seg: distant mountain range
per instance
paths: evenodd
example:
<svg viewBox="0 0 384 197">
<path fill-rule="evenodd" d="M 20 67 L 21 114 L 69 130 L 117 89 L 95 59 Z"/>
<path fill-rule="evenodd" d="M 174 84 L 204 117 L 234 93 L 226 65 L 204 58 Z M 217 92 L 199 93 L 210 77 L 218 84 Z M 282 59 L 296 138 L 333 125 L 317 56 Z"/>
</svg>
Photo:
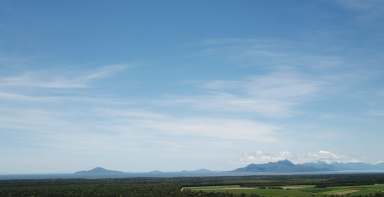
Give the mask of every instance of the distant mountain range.
<svg viewBox="0 0 384 197">
<path fill-rule="evenodd" d="M 34 175 L 4 175 L 0 176 L 0 179 L 29 179 L 64 178 L 119 178 L 142 177 L 186 177 L 209 176 L 231 176 L 254 175 L 283 174 L 303 174 L 348 173 L 384 172 L 384 163 L 376 164 L 371 164 L 359 162 L 343 163 L 340 162 L 328 163 L 322 161 L 299 164 L 295 164 L 288 160 L 281 160 L 281 161 L 258 164 L 250 164 L 244 167 L 229 171 L 213 171 L 205 169 L 190 171 L 184 171 L 168 172 L 156 171 L 136 173 L 111 170 L 99 167 L 89 170 L 80 171 L 70 174 L 56 174 Z"/>
<path fill-rule="evenodd" d="M 163 172 L 159 171 L 155 171 L 139 173 L 130 173 L 105 169 L 100 167 L 85 171 L 81 171 L 74 173 L 77 175 L 81 175 L 87 177 L 112 176 L 142 177 L 169 177 L 192 176 L 227 176 L 246 175 L 269 174 L 296 174 L 325 173 L 348 172 L 384 172 L 384 163 L 378 164 L 372 164 L 356 162 L 354 163 L 340 163 L 336 162 L 332 163 L 320 162 L 315 162 L 299 164 L 295 164 L 288 160 L 281 160 L 281 161 L 258 164 L 250 164 L 244 167 L 229 171 L 214 171 L 203 169 L 192 171 Z"/>
<path fill-rule="evenodd" d="M 111 170 L 99 167 L 94 168 L 94 169 L 75 172 L 73 175 L 86 178 L 113 177 L 111 178 L 128 177 L 179 177 L 200 176 L 210 176 L 219 175 L 226 172 L 215 171 L 213 171 L 206 169 L 202 169 L 190 171 L 183 170 L 185 171 L 167 172 L 158 171 L 142 172 L 126 172 Z"/>
<path fill-rule="evenodd" d="M 243 168 L 238 168 L 232 172 L 259 173 L 309 173 L 313 172 L 317 173 L 322 172 L 344 172 L 348 171 L 365 172 L 373 171 L 384 172 L 384 163 L 376 164 L 371 164 L 358 162 L 346 163 L 338 163 L 340 162 L 329 163 L 318 161 L 320 162 L 315 162 L 299 164 L 295 164 L 288 160 L 281 160 L 283 161 L 271 162 L 263 164 L 251 164 Z"/>
<path fill-rule="evenodd" d="M 251 164 L 245 167 L 241 168 L 239 168 L 233 171 L 234 172 L 252 173 L 257 172 L 264 173 L 268 172 L 275 173 L 285 173 L 306 172 L 315 172 L 327 170 L 325 168 L 323 169 L 315 167 L 317 166 L 302 164 L 295 164 L 288 160 L 281 160 L 283 161 L 264 163 L 266 164 Z"/>
</svg>

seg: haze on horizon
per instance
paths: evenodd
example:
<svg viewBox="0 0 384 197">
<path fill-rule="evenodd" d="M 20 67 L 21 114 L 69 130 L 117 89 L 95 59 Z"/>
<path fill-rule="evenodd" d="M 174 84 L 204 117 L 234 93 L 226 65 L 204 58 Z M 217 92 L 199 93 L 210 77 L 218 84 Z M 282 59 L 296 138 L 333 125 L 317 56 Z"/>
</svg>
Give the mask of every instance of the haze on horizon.
<svg viewBox="0 0 384 197">
<path fill-rule="evenodd" d="M 98 166 L 130 172 L 155 170 L 170 171 L 201 169 L 224 170 L 235 169 L 250 163 L 260 163 L 287 159 L 299 163 L 311 161 L 341 162 L 358 161 L 374 163 L 384 161 L 384 131 L 384 64 L 384 0 L 309 0 L 287 1 L 283 0 L 197 1 L 95 1 L 1 0 L 0 6 L 0 174 L 43 173 L 73 172 Z"/>
</svg>

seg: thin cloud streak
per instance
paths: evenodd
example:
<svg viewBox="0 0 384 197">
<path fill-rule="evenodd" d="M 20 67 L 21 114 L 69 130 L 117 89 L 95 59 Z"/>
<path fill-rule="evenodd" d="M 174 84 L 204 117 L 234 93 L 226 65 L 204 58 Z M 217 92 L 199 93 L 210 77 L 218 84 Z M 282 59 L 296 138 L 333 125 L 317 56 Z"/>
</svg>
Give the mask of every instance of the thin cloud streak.
<svg viewBox="0 0 384 197">
<path fill-rule="evenodd" d="M 111 141 L 125 141 L 125 143 L 134 143 L 151 141 L 153 135 L 158 136 L 168 136 L 172 138 L 185 137 L 189 138 L 206 137 L 218 140 L 239 140 L 269 144 L 278 142 L 279 140 L 277 133 L 280 128 L 268 124 L 246 119 L 192 116 L 182 118 L 161 112 L 140 110 L 131 108 L 100 108 L 98 111 L 93 108 L 85 108 L 74 112 L 70 110 L 61 108 L 19 108 L 1 108 L 0 112 L 8 116 L 0 116 L 0 127 L 6 131 L 11 135 L 33 136 L 33 138 L 45 139 L 43 144 L 39 141 L 31 141 L 29 145 L 37 145 L 49 148 L 71 147 L 71 149 L 79 149 L 77 151 L 97 149 L 97 144 L 103 142 L 102 138 L 107 138 Z M 116 146 L 112 143 L 109 145 L 120 151 L 122 147 Z"/>
<path fill-rule="evenodd" d="M 351 11 L 354 15 L 356 20 L 361 24 L 365 25 L 370 24 L 369 22 L 374 20 L 381 19 L 384 17 L 383 10 L 384 12 L 384 1 L 380 0 L 338 0 L 339 5 L 343 8 L 349 11 Z"/>
<path fill-rule="evenodd" d="M 310 43 L 288 41 L 267 39 L 264 40 L 256 39 L 227 38 L 225 39 L 214 39 L 202 41 L 200 55 L 204 56 L 217 57 L 223 58 L 227 61 L 236 63 L 243 66 L 260 67 L 278 67 L 301 68 L 318 70 L 319 69 L 327 69 L 346 65 L 346 59 L 342 57 L 334 55 L 334 48 L 325 50 L 325 49 L 320 50 L 318 44 L 314 45 Z"/>
<path fill-rule="evenodd" d="M 231 118 L 209 117 L 196 116 L 178 117 L 163 113 L 150 111 L 133 111 L 128 109 L 126 110 L 110 110 L 105 112 L 114 119 L 116 124 L 123 128 L 127 124 L 136 128 L 140 128 L 146 130 L 156 131 L 160 133 L 166 133 L 174 135 L 198 136 L 202 136 L 221 139 L 244 140 L 259 142 L 273 143 L 278 140 L 277 135 L 278 127 L 259 122 L 252 120 Z"/>
<path fill-rule="evenodd" d="M 81 74 L 76 74 L 72 76 L 66 76 L 62 74 L 54 74 L 46 72 L 28 72 L 14 76 L 6 77 L 0 77 L 0 87 L 23 87 L 44 88 L 67 89 L 80 88 L 84 88 L 88 87 L 91 82 L 95 80 L 102 79 L 124 70 L 128 67 L 125 65 L 110 65 L 101 68 L 89 73 Z"/>
<path fill-rule="evenodd" d="M 200 109 L 212 109 L 221 111 L 246 112 L 254 112 L 266 116 L 272 117 L 291 116 L 295 111 L 295 107 L 306 101 L 310 97 L 314 96 L 320 91 L 324 83 L 310 78 L 292 70 L 286 71 L 277 71 L 261 76 L 255 76 L 240 80 L 234 81 L 225 81 L 221 80 L 209 81 L 202 83 L 200 87 L 204 93 L 188 96 L 177 96 L 169 98 L 169 102 L 165 101 L 164 104 L 170 104 L 183 105 L 188 104 L 196 107 Z"/>
</svg>

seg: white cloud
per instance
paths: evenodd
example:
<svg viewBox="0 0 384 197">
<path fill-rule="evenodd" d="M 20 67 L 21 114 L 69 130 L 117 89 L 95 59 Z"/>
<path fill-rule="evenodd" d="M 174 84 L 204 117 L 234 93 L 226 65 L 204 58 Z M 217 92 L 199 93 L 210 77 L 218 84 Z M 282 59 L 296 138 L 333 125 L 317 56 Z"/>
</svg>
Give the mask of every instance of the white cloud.
<svg viewBox="0 0 384 197">
<path fill-rule="evenodd" d="M 106 158 L 100 158 L 99 154 L 108 155 L 113 152 L 110 157 L 116 159 L 123 156 L 129 155 L 132 157 L 122 161 L 121 165 L 126 164 L 125 169 L 130 170 L 144 169 L 149 170 L 154 168 L 150 164 L 146 167 L 132 165 L 136 158 L 144 159 L 146 154 L 160 159 L 169 158 L 190 158 L 202 159 L 201 167 L 209 167 L 206 163 L 213 160 L 212 155 L 220 159 L 224 163 L 231 157 L 232 146 L 238 144 L 240 149 L 242 144 L 275 144 L 281 141 L 278 134 L 280 128 L 275 126 L 248 119 L 224 118 L 195 115 L 181 116 L 152 110 L 140 109 L 123 105 L 118 105 L 114 107 L 109 104 L 100 104 L 96 106 L 80 105 L 67 105 L 65 101 L 63 105 L 52 104 L 32 106 L 0 107 L 0 114 L 6 114 L 6 116 L 0 116 L 0 128 L 5 139 L 11 139 L 13 144 L 12 149 L 7 151 L 7 145 L 3 145 L 1 153 L 17 151 L 18 155 L 9 156 L 9 162 L 23 154 L 29 155 L 33 154 L 40 159 L 44 153 L 50 154 L 49 158 L 53 160 L 61 158 L 55 154 L 63 154 L 68 158 L 87 157 L 92 158 L 88 164 L 93 166 L 98 160 L 108 163 Z M 187 166 L 183 164 L 183 166 L 173 167 L 162 166 L 159 168 L 173 170 Z M 217 155 L 219 150 L 228 150 L 226 154 Z M 13 149 L 18 143 L 23 144 L 15 151 Z M 220 164 L 211 168 L 223 168 L 224 164 Z M 168 153 L 161 156 L 161 152 Z"/>
<path fill-rule="evenodd" d="M 249 164 L 250 163 L 261 163 L 274 162 L 287 159 L 293 162 L 298 163 L 314 162 L 319 161 L 330 163 L 335 162 L 354 162 L 359 161 L 348 156 L 342 155 L 337 154 L 330 151 L 325 150 L 321 150 L 317 152 L 297 153 L 293 153 L 288 151 L 276 152 L 265 152 L 260 150 L 250 153 L 244 153 L 240 159 L 241 163 Z"/>
<path fill-rule="evenodd" d="M 73 74 L 72 76 L 65 73 L 61 73 L 53 74 L 49 72 L 28 72 L 14 76 L 4 77 L 0 77 L 0 86 L 21 87 L 49 88 L 58 88 L 56 89 L 65 88 L 84 88 L 88 87 L 89 83 L 95 80 L 104 78 L 123 70 L 128 67 L 125 65 L 109 65 L 85 74 Z"/>
<path fill-rule="evenodd" d="M 367 24 L 367 21 L 370 21 L 374 19 L 381 19 L 384 15 L 383 13 L 384 9 L 384 1 L 380 0 L 338 0 L 337 2 L 344 8 L 348 10 L 353 11 L 356 15 L 356 19 L 361 20 L 359 21 L 363 24 Z"/>
<path fill-rule="evenodd" d="M 41 103 L 50 104 L 58 104 L 56 105 L 65 104 L 77 104 L 81 105 L 86 104 L 92 105 L 102 104 L 111 106 L 120 105 L 126 106 L 127 105 L 131 105 L 138 102 L 136 102 L 114 97 L 96 95 L 94 96 L 90 95 L 84 96 L 86 95 L 78 95 L 74 94 L 68 95 L 52 95 L 48 92 L 44 92 L 48 95 L 42 95 L 30 93 L 29 94 L 19 93 L 23 91 L 11 91 L 13 90 L 1 91 L 0 89 L 0 100 L 7 101 L 10 103 L 19 103 L 28 104 L 32 105 Z"/>
<path fill-rule="evenodd" d="M 338 161 L 342 159 L 342 156 L 340 156 L 336 154 L 329 151 L 321 150 L 316 153 L 307 153 L 307 157 L 316 161 L 328 161 L 326 162 L 334 161 Z"/>
<path fill-rule="evenodd" d="M 140 110 L 122 106 L 113 109 L 107 105 L 99 106 L 100 109 L 81 107 L 72 108 L 55 106 L 34 108 L 32 107 L 18 107 L 0 108 L 0 114 L 8 114 L 5 116 L 0 116 L 0 127 L 3 131 L 3 135 L 8 135 L 28 141 L 25 147 L 34 146 L 38 146 L 51 149 L 62 149 L 68 151 L 74 151 L 87 153 L 97 151 L 105 151 L 107 150 L 122 151 L 129 146 L 129 149 L 139 148 L 145 145 L 152 144 L 158 144 L 161 140 L 162 136 L 172 143 L 172 139 L 182 139 L 184 142 L 199 138 L 208 139 L 215 141 L 224 141 L 228 140 L 237 141 L 244 141 L 258 143 L 272 144 L 279 141 L 277 133 L 279 128 L 268 124 L 246 119 L 237 119 L 193 116 L 183 117 L 179 117 L 160 112 Z M 180 140 L 175 144 L 180 146 Z"/>
<path fill-rule="evenodd" d="M 293 154 L 287 151 L 284 151 L 276 153 L 268 153 L 260 150 L 252 153 L 247 153 L 243 154 L 241 158 L 240 157 L 240 162 L 243 163 L 247 164 L 252 163 L 263 163 L 274 162 L 287 159 L 291 159 L 292 155 Z"/>
<path fill-rule="evenodd" d="M 320 90 L 323 83 L 310 78 L 292 70 L 282 70 L 259 76 L 255 76 L 241 80 L 235 81 L 224 81 L 218 80 L 205 82 L 201 86 L 203 93 L 195 95 L 170 97 L 168 104 L 186 104 L 194 106 L 200 109 L 210 109 L 239 112 L 255 112 L 267 116 L 286 116 L 291 115 L 294 111 L 294 107 L 300 104 L 310 97 L 315 95 Z"/>
<path fill-rule="evenodd" d="M 5 100 L 18 101 L 16 100 L 27 101 L 45 101 L 47 100 L 42 98 L 26 95 L 10 92 L 1 92 L 0 90 L 0 99 Z"/>
<path fill-rule="evenodd" d="M 169 134 L 185 136 L 186 135 L 224 139 L 235 140 L 245 140 L 259 142 L 275 142 L 278 140 L 276 133 L 279 129 L 278 127 L 247 119 L 220 118 L 196 116 L 182 117 L 177 117 L 166 114 L 147 111 L 130 111 L 129 109 L 122 111 L 110 110 L 105 114 L 109 114 L 115 122 L 120 128 L 124 128 L 125 126 L 132 127 L 143 130 L 149 130 Z"/>
<path fill-rule="evenodd" d="M 269 100 L 269 99 L 282 98 L 286 99 L 297 98 L 302 96 L 306 96 L 316 91 L 319 84 L 304 76 L 297 72 L 290 70 L 284 70 L 280 71 L 274 72 L 260 76 L 255 76 L 245 80 L 241 81 L 218 81 L 208 82 L 206 85 L 207 88 L 214 91 L 224 91 L 228 90 L 241 91 L 248 95 L 263 98 Z"/>
<path fill-rule="evenodd" d="M 202 43 L 202 54 L 215 57 L 244 66 L 271 67 L 296 67 L 308 69 L 320 69 L 337 67 L 345 64 L 345 59 L 339 56 L 329 55 L 334 53 L 330 53 L 319 47 L 318 42 L 316 45 L 306 42 L 291 42 L 284 40 L 279 40 L 267 39 L 263 40 L 257 39 L 244 39 L 228 38 L 226 39 L 219 39 L 207 40 Z"/>
</svg>

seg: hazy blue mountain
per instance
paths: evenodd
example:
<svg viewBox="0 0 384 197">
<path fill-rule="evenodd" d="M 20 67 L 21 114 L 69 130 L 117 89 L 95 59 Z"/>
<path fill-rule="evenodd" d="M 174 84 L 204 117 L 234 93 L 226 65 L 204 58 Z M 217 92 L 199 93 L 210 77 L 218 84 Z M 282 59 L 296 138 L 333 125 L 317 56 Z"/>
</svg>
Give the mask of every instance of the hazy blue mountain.
<svg viewBox="0 0 384 197">
<path fill-rule="evenodd" d="M 236 169 L 232 172 L 255 173 L 308 173 L 312 172 L 316 173 L 323 172 L 337 172 L 356 171 L 354 172 L 384 171 L 384 163 L 376 164 L 371 164 L 360 162 L 355 162 L 343 163 L 339 162 L 329 163 L 320 161 L 300 164 L 295 164 L 288 160 L 281 160 L 283 161 L 271 162 L 263 164 L 251 164 L 245 167 Z"/>
<path fill-rule="evenodd" d="M 380 163 L 375 165 L 377 166 L 377 167 L 384 170 L 384 163 Z"/>
<path fill-rule="evenodd" d="M 76 175 L 114 175 L 123 174 L 125 173 L 121 171 L 109 170 L 101 167 L 97 167 L 90 170 L 87 170 L 75 172 Z"/>
<path fill-rule="evenodd" d="M 375 165 L 359 162 L 354 162 L 352 163 L 336 163 L 330 164 L 333 166 L 335 170 L 374 170 L 378 167 Z"/>
<path fill-rule="evenodd" d="M 324 171 L 324 169 L 315 167 L 315 166 L 299 164 L 295 164 L 288 160 L 281 160 L 283 161 L 271 162 L 263 164 L 251 164 L 245 167 L 236 169 L 232 172 L 250 172 L 254 173 L 258 172 L 263 173 L 269 172 L 274 173 L 284 173 L 305 172 L 312 172 Z"/>
<path fill-rule="evenodd" d="M 89 170 L 80 171 L 76 172 L 72 175 L 76 177 L 93 178 L 113 178 L 134 177 L 176 177 L 187 176 L 185 177 L 192 176 L 190 177 L 197 176 L 212 176 L 224 174 L 224 172 L 221 172 L 211 171 L 207 169 L 202 169 L 189 171 L 183 170 L 185 171 L 166 172 L 158 171 L 157 170 L 146 172 L 124 172 L 120 171 L 110 170 L 100 167 L 96 167 L 96 168 Z"/>
<path fill-rule="evenodd" d="M 333 171 L 335 167 L 330 164 L 326 162 L 321 161 L 317 161 L 317 162 L 304 163 L 301 165 L 305 166 L 315 168 L 322 171 Z"/>
</svg>

